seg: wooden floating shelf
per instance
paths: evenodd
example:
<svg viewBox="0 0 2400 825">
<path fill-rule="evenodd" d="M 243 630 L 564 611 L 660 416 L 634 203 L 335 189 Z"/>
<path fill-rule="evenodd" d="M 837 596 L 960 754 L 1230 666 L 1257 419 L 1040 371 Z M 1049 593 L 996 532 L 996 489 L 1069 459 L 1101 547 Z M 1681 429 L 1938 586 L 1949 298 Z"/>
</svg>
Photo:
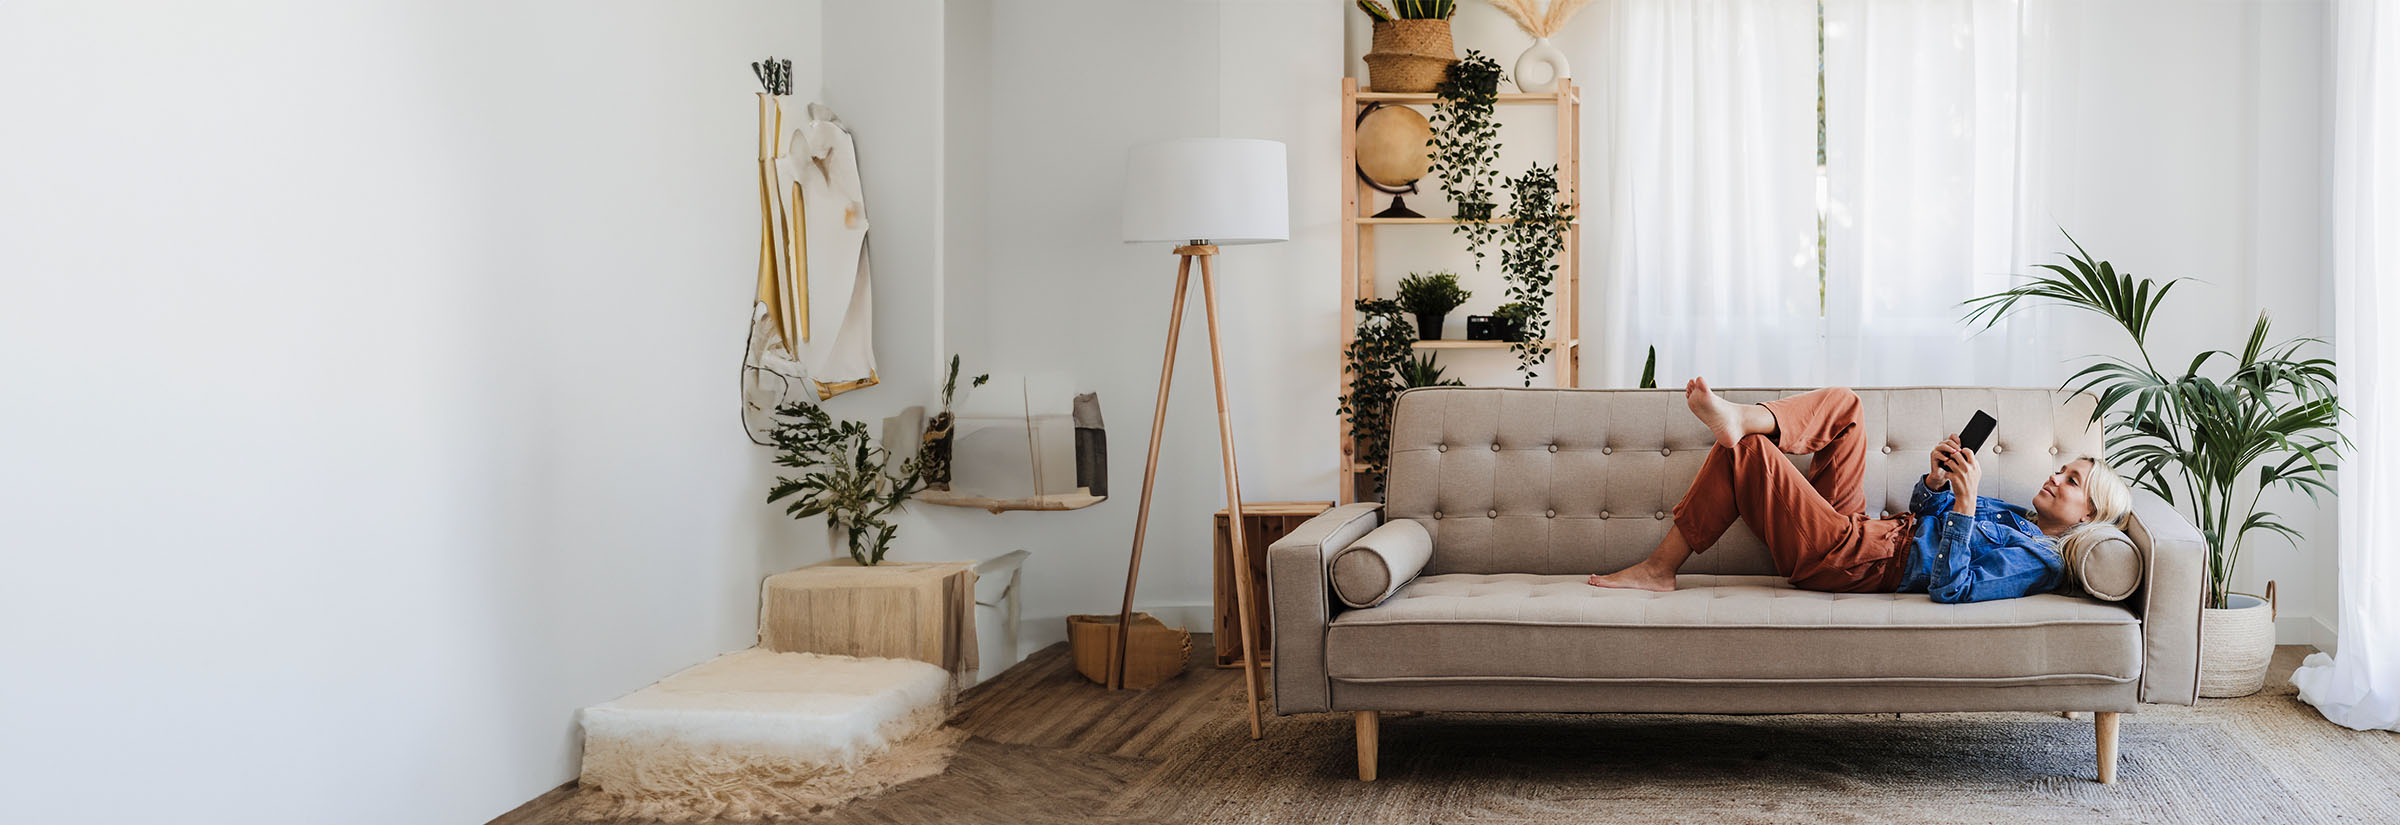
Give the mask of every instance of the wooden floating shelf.
<svg viewBox="0 0 2400 825">
<path fill-rule="evenodd" d="M 1439 100 L 1435 93 L 1408 93 L 1378 92 L 1360 90 L 1353 97 L 1359 103 L 1374 102 L 1431 104 Z M 1556 105 L 1561 99 L 1561 93 L 1503 93 L 1496 96 L 1499 104 L 1527 104 Z M 1579 103 L 1579 86 L 1564 94 L 1568 100 Z"/>
<path fill-rule="evenodd" d="M 1383 218 L 1362 216 L 1353 218 L 1352 223 L 1364 225 L 1454 225 L 1466 223 L 1513 224 L 1513 218 L 1499 218 L 1486 221 L 1464 221 L 1454 218 Z M 1574 225 L 1576 221 L 1568 220 L 1567 225 Z"/>
<path fill-rule="evenodd" d="M 944 506 L 984 509 L 995 514 L 1011 511 L 1059 511 L 1083 509 L 1106 500 L 1106 496 L 1093 496 L 1084 488 L 1078 488 L 1075 492 L 1051 494 L 1033 497 L 1004 499 L 960 494 L 953 491 L 920 491 L 909 500 Z"/>
<path fill-rule="evenodd" d="M 1413 346 L 1418 349 L 1504 349 L 1513 346 L 1514 342 L 1487 340 L 1438 339 L 1414 341 Z M 1580 339 L 1546 341 L 1552 350 L 1578 347 Z"/>
</svg>

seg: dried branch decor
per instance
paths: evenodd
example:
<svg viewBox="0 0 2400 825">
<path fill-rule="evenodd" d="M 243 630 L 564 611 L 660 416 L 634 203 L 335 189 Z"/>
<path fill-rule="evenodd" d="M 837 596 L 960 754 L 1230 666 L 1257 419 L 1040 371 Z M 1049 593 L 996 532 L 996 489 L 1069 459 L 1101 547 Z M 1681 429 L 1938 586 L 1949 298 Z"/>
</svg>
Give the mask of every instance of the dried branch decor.
<svg viewBox="0 0 2400 825">
<path fill-rule="evenodd" d="M 1489 0 L 1490 4 L 1502 11 L 1528 35 L 1537 38 L 1546 38 L 1554 35 L 1578 12 L 1591 0 L 1550 0 L 1546 9 L 1535 0 Z"/>
</svg>

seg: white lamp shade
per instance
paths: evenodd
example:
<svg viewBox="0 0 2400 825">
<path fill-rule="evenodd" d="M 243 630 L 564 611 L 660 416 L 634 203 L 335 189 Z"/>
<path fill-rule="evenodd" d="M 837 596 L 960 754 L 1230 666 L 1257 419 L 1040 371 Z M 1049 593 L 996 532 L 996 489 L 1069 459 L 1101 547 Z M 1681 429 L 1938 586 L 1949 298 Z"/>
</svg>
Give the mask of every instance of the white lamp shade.
<svg viewBox="0 0 2400 825">
<path fill-rule="evenodd" d="M 1264 139 L 1191 138 L 1162 141 L 1136 147 L 1128 153 L 1122 215 L 1123 238 L 1127 243 L 1205 241 L 1222 246 L 1286 241 L 1289 237 L 1286 153 L 1284 144 Z"/>
</svg>

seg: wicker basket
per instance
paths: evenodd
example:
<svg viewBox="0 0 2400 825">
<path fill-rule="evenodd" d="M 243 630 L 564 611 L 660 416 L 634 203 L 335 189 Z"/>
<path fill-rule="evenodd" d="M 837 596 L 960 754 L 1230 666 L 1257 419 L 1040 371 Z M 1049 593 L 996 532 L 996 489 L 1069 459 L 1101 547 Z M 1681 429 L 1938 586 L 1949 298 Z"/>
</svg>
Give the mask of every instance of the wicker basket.
<svg viewBox="0 0 2400 825">
<path fill-rule="evenodd" d="M 2229 595 L 2227 609 L 2203 608 L 2199 696 L 2212 698 L 2230 698 L 2250 695 L 2262 689 L 2274 648 L 2275 586 L 2270 581 L 2264 597 L 2236 593 Z"/>
<path fill-rule="evenodd" d="M 1448 66 L 1456 60 L 1449 19 L 1400 19 L 1373 22 L 1372 50 L 1364 57 L 1369 69 L 1369 86 L 1374 92 L 1431 92 L 1442 79 Z"/>
</svg>

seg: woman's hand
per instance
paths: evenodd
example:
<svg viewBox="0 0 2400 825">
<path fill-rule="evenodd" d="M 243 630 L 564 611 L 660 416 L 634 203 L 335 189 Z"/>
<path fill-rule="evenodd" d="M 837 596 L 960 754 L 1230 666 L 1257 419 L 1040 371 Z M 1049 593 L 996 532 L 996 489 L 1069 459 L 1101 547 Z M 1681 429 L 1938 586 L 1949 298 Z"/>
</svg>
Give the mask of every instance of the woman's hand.
<svg viewBox="0 0 2400 825">
<path fill-rule="evenodd" d="M 1975 453 L 1953 446 L 1939 463 L 1949 477 L 1950 486 L 1954 493 L 1953 512 L 1970 516 L 1974 515 L 1981 471 Z"/>
<path fill-rule="evenodd" d="M 1930 456 L 1930 468 L 1926 476 L 1925 486 L 1930 490 L 1937 492 L 1947 489 L 1950 482 L 1950 476 L 1944 467 L 1952 452 L 1961 452 L 1957 434 L 1953 434 L 1933 447 Z"/>
</svg>

